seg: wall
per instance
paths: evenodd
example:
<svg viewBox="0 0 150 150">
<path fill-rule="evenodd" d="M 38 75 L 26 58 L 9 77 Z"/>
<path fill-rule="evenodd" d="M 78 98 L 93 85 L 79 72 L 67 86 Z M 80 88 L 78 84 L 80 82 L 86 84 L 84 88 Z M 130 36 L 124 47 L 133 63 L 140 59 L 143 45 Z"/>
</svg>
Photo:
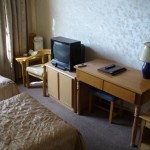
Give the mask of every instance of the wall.
<svg viewBox="0 0 150 150">
<path fill-rule="evenodd" d="M 135 68 L 140 69 L 142 64 L 139 60 L 139 54 L 143 47 L 143 43 L 150 40 L 150 10 L 149 8 L 150 4 L 149 0 L 112 0 L 107 0 L 103 1 L 95 0 L 48 0 L 36 0 L 37 12 L 37 32 L 44 37 L 45 47 L 50 47 L 50 38 L 54 36 L 63 36 L 74 39 L 81 40 L 85 44 L 87 48 L 86 55 L 87 59 L 91 58 L 100 57 L 105 57 Z"/>
<path fill-rule="evenodd" d="M 102 0 L 104 1 L 96 0 L 40 0 L 36 0 L 37 16 L 37 33 L 43 36 L 45 42 L 44 44 L 46 48 L 50 47 L 50 38 L 54 36 L 63 36 L 74 39 L 81 40 L 83 44 L 87 47 L 86 52 L 86 59 L 88 60 L 92 58 L 100 57 L 104 57 L 138 69 L 140 69 L 143 63 L 139 59 L 139 55 L 143 47 L 143 43 L 150 40 L 150 10 L 149 8 L 150 4 L 150 0 Z"/>
</svg>

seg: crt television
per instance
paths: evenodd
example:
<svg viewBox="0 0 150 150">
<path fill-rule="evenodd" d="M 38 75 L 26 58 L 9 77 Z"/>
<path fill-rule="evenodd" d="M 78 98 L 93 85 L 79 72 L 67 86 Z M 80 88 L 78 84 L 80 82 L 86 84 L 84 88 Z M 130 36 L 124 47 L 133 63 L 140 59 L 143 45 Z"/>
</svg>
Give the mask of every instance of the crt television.
<svg viewBox="0 0 150 150">
<path fill-rule="evenodd" d="M 55 37 L 51 39 L 51 59 L 52 57 L 51 63 L 56 67 L 63 70 L 73 71 L 74 69 L 74 67 L 73 66 L 84 62 L 84 45 L 79 41 L 63 37 L 59 36 L 60 37 Z"/>
</svg>

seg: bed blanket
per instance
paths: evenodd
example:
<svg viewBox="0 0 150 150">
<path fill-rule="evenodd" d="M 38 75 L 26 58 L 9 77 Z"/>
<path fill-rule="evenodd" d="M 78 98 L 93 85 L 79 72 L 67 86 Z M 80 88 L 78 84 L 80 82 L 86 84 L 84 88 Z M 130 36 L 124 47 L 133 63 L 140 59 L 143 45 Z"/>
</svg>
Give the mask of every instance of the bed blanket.
<svg viewBox="0 0 150 150">
<path fill-rule="evenodd" d="M 86 149 L 81 135 L 78 130 L 73 127 L 57 116 L 41 104 L 35 99 L 28 94 L 26 93 L 21 93 L 11 98 L 4 100 L 0 102 L 0 111 L 1 109 L 0 118 L 0 149 L 3 150 L 84 150 Z"/>
<path fill-rule="evenodd" d="M 19 94 L 19 90 L 17 86 L 13 80 L 12 82 L 12 80 L 7 78 L 0 75 L 0 101 L 11 97 L 15 95 Z"/>
</svg>

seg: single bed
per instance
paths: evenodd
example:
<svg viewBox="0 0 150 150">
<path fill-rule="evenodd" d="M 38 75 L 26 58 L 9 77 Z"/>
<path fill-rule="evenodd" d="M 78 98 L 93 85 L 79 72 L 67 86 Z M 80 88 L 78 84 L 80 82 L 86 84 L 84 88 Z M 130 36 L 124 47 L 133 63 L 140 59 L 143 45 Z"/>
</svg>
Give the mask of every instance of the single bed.
<svg viewBox="0 0 150 150">
<path fill-rule="evenodd" d="M 0 102 L 0 111 L 1 109 L 0 118 L 0 149 L 5 150 L 86 150 L 81 134 L 78 132 L 79 131 L 61 119 L 49 110 L 42 105 L 35 99 L 28 94 L 26 93 L 21 93 L 11 98 L 4 100 Z"/>
<path fill-rule="evenodd" d="M 15 95 L 19 94 L 19 91 L 17 86 L 13 80 L 12 82 L 12 80 L 7 78 L 0 75 L 0 101 L 11 97 Z"/>
</svg>

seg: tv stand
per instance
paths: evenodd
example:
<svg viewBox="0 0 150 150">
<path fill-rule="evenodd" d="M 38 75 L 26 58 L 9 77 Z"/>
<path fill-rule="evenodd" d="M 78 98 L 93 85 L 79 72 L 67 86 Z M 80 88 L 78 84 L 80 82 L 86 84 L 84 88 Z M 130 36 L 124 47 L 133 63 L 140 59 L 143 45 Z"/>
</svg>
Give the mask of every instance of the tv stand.
<svg viewBox="0 0 150 150">
<path fill-rule="evenodd" d="M 47 74 L 48 82 L 48 92 L 49 96 L 58 102 L 59 102 L 71 110 L 71 111 L 76 112 L 77 110 L 77 86 L 76 73 L 74 72 L 70 72 L 66 70 L 62 70 L 62 68 L 59 69 L 57 65 L 57 68 L 50 63 L 52 62 L 49 62 L 45 64 L 45 65 L 47 69 L 48 75 Z"/>
</svg>

